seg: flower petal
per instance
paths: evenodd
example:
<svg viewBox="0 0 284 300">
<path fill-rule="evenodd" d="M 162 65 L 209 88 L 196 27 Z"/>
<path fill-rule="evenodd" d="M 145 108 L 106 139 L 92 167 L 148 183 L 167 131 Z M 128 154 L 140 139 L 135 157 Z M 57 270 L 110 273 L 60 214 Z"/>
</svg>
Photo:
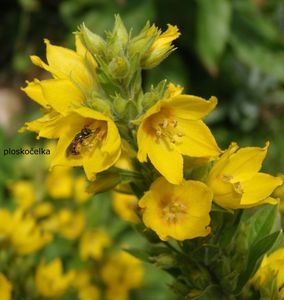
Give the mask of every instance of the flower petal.
<svg viewBox="0 0 284 300">
<path fill-rule="evenodd" d="M 176 144 L 178 151 L 185 155 L 196 157 L 203 157 L 218 156 L 221 151 L 218 146 L 215 139 L 210 130 L 202 121 L 198 120 L 190 120 L 178 119 L 178 124 L 179 128 L 184 135 L 182 138 L 182 142 Z"/>
<path fill-rule="evenodd" d="M 138 129 L 137 134 L 138 152 L 137 157 L 140 162 L 146 162 L 147 160 L 147 156 L 148 150 L 150 146 L 153 142 L 153 138 L 152 137 L 149 133 L 149 131 L 147 128 L 147 122 L 142 122 Z"/>
<path fill-rule="evenodd" d="M 217 104 L 217 98 L 213 96 L 208 100 L 203 99 L 203 98 L 191 95 L 179 95 L 175 97 L 169 102 L 169 103 L 172 109 L 173 113 L 176 117 L 185 119 L 190 120 L 198 120 L 202 118 L 212 111 L 215 107 Z"/>
<path fill-rule="evenodd" d="M 46 54 L 48 63 L 50 68 L 58 73 L 62 74 L 62 78 L 66 78 L 71 79 L 74 83 L 79 85 L 82 88 L 89 90 L 93 88 L 94 80 L 92 76 L 86 67 L 80 55 L 79 55 L 74 51 L 63 47 L 57 46 L 52 45 L 47 39 L 45 39 L 46 47 Z"/>
<path fill-rule="evenodd" d="M 282 184 L 282 181 L 279 177 L 275 177 L 268 174 L 262 173 L 258 173 L 249 180 L 242 182 L 242 187 L 244 192 L 243 196 L 241 200 L 241 205 L 251 205 L 253 204 L 258 205 L 258 201 L 259 202 L 267 198 L 274 190 L 274 189 Z"/>
<path fill-rule="evenodd" d="M 33 100 L 42 106 L 46 108 L 48 107 L 48 103 L 43 95 L 41 86 L 39 80 L 35 80 L 32 82 L 28 82 L 27 80 L 27 86 L 24 88 L 21 89 Z"/>
<path fill-rule="evenodd" d="M 216 180 L 211 180 L 207 182 L 208 185 L 211 189 L 214 195 L 214 202 L 215 202 L 220 206 L 227 209 L 236 209 L 240 207 L 240 202 L 242 197 L 242 193 L 238 193 L 234 188 L 233 184 L 229 182 L 225 182 L 219 179 L 214 179 Z"/>
<path fill-rule="evenodd" d="M 241 182 L 249 179 L 257 173 L 260 169 L 263 161 L 267 153 L 267 150 L 270 143 L 266 143 L 266 145 L 264 148 L 256 147 L 248 147 L 242 148 L 235 153 L 231 155 L 229 159 L 229 163 L 223 168 L 222 173 L 225 174 L 230 175 L 234 177 L 231 182 Z"/>
<path fill-rule="evenodd" d="M 148 156 L 150 160 L 154 166 L 170 183 L 175 184 L 180 184 L 183 178 L 183 161 L 182 156 L 175 148 L 171 149 L 161 140 L 158 142 L 152 141 L 148 150 Z"/>
<path fill-rule="evenodd" d="M 85 100 L 84 96 L 80 90 L 73 84 L 68 80 L 50 79 L 52 80 L 45 80 L 40 82 L 42 89 L 43 95 L 46 100 L 55 110 L 64 115 L 73 108 L 82 104 Z"/>
<path fill-rule="evenodd" d="M 65 119 L 63 116 L 58 113 L 54 111 L 51 111 L 47 113 L 42 117 L 30 122 L 26 122 L 24 127 L 19 130 L 19 132 L 22 132 L 26 130 L 32 131 L 38 133 L 38 138 L 42 137 L 50 139 L 54 138 L 58 138 L 61 136 L 64 129 Z"/>
</svg>

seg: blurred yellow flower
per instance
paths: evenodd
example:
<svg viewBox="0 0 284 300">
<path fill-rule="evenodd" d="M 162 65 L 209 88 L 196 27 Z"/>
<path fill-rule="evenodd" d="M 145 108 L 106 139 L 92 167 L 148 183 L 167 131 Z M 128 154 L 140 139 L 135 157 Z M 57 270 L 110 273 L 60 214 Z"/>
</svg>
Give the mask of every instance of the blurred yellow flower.
<svg viewBox="0 0 284 300">
<path fill-rule="evenodd" d="M 33 208 L 32 213 L 36 218 L 41 218 L 49 216 L 54 210 L 54 208 L 52 204 L 48 202 L 40 202 Z"/>
<path fill-rule="evenodd" d="M 104 248 L 108 247 L 111 243 L 111 241 L 106 232 L 100 229 L 95 229 L 87 231 L 86 231 L 81 238 L 80 243 L 79 249 L 80 253 L 80 257 L 84 260 L 85 260 L 89 258 L 99 259 L 102 257 Z"/>
<path fill-rule="evenodd" d="M 106 291 L 106 300 L 128 300 L 129 298 L 129 290 L 123 286 L 121 286 L 115 285 L 117 286 L 110 286 Z"/>
<path fill-rule="evenodd" d="M 140 162 L 146 162 L 148 157 L 156 169 L 170 182 L 174 184 L 178 184 L 182 182 L 183 176 L 183 160 L 182 155 L 197 157 L 206 157 L 217 156 L 221 153 L 215 140 L 208 127 L 200 120 L 215 108 L 218 100 L 213 96 L 207 101 L 200 97 L 189 95 L 183 95 L 172 92 L 167 92 L 168 97 L 160 100 L 153 106 L 137 121 L 141 121 L 137 134 L 138 146 L 138 158 Z M 169 89 L 173 89 L 171 85 Z"/>
<path fill-rule="evenodd" d="M 70 167 L 60 166 L 55 166 L 48 174 L 46 184 L 47 191 L 50 196 L 55 199 L 62 199 L 69 198 L 72 196 L 73 188 L 73 183 L 72 172 L 71 174 L 72 169 Z"/>
<path fill-rule="evenodd" d="M 252 282 L 258 289 L 266 284 L 266 282 L 270 280 L 272 275 L 277 275 L 277 287 L 278 285 L 280 299 L 284 299 L 283 297 L 284 295 L 284 248 L 280 248 L 269 255 L 265 255 L 262 261 L 261 265 L 252 279 L 251 283 Z"/>
<path fill-rule="evenodd" d="M 9 188 L 15 201 L 16 201 L 17 206 L 21 207 L 24 210 L 28 209 L 35 202 L 36 198 L 36 194 L 34 185 L 30 181 L 24 180 L 20 180 L 22 181 L 17 181 L 9 184 Z"/>
<path fill-rule="evenodd" d="M 83 212 L 82 211 L 78 211 L 72 212 L 71 210 L 67 209 L 62 209 L 57 213 L 56 218 L 58 222 L 58 227 L 57 229 L 59 234 L 60 234 L 67 239 L 73 240 L 79 237 L 83 231 L 85 227 L 85 216 Z"/>
<path fill-rule="evenodd" d="M 103 266 L 101 275 L 103 280 L 107 287 L 107 291 L 108 289 L 110 294 L 114 296 L 117 292 L 117 298 L 108 296 L 107 298 L 108 300 L 121 299 L 127 299 L 127 297 L 121 298 L 122 294 L 127 296 L 129 290 L 140 287 L 142 283 L 144 272 L 144 270 L 141 262 L 137 259 L 131 255 L 123 251 L 112 255 L 111 255 Z"/>
<path fill-rule="evenodd" d="M 12 285 L 9 280 L 8 280 L 4 274 L 0 273 L 0 299 L 3 300 L 8 300 L 12 299 L 11 297 L 12 289 Z"/>
<path fill-rule="evenodd" d="M 18 210 L 13 214 L 12 229 L 9 238 L 16 252 L 21 255 L 26 255 L 37 251 L 43 247 L 53 239 L 52 235 L 45 231 L 41 227 L 31 215 L 25 214 L 22 210 Z"/>
<path fill-rule="evenodd" d="M 214 201 L 219 205 L 225 208 L 234 209 L 250 207 L 263 204 L 264 203 L 276 203 L 275 199 L 269 196 L 277 186 L 281 185 L 282 181 L 280 178 L 259 172 L 263 161 L 267 153 L 268 145 L 268 142 L 264 148 L 254 147 L 248 147 L 242 148 L 237 151 L 238 147 L 234 142 L 216 163 L 210 171 L 207 182 L 208 185 L 214 193 Z"/>
<path fill-rule="evenodd" d="M 2 208 L 0 210 L 0 241 L 6 239 L 10 234 L 12 230 L 13 219 L 13 215 L 12 214 L 8 209 Z"/>
<path fill-rule="evenodd" d="M 76 270 L 76 273 L 73 281 L 73 285 L 76 289 L 80 289 L 86 286 L 90 285 L 91 279 L 91 272 L 87 269 L 79 269 L 81 270 Z"/>
<path fill-rule="evenodd" d="M 61 260 L 58 258 L 46 264 L 42 259 L 36 270 L 35 279 L 35 283 L 38 291 L 42 296 L 47 297 L 58 297 L 63 295 L 70 287 L 75 276 L 75 272 L 71 270 L 67 273 L 63 274 L 63 268 Z"/>
<path fill-rule="evenodd" d="M 19 209 L 14 212 L 11 212 L 5 209 L 0 209 L 0 239 L 8 241 L 19 255 L 26 255 L 34 252 L 38 250 L 44 246 L 52 240 L 52 235 L 43 230 L 39 224 L 37 224 L 35 219 L 30 215 Z"/>
<path fill-rule="evenodd" d="M 114 191 L 112 195 L 113 197 L 113 202 L 112 200 L 113 207 L 118 216 L 127 221 L 134 223 L 138 223 L 140 222 L 139 218 L 136 213 L 138 209 L 138 199 L 135 195 L 131 194 L 127 194 L 115 192 Z"/>
<path fill-rule="evenodd" d="M 165 240 L 168 238 L 172 238 L 178 240 L 190 239 L 208 235 L 210 232 L 210 216 L 211 204 L 213 196 L 209 188 L 203 183 L 198 181 L 184 180 L 181 185 L 173 185 L 166 181 L 163 177 L 158 177 L 151 186 L 149 191 L 145 193 L 139 202 L 139 206 L 143 209 L 143 221 L 145 225 L 155 231 L 159 236 L 161 240 Z"/>
<path fill-rule="evenodd" d="M 88 285 L 83 287 L 79 290 L 78 297 L 79 295 L 79 300 L 100 300 L 100 292 L 98 288 L 96 286 L 92 285 Z"/>
<path fill-rule="evenodd" d="M 83 203 L 89 200 L 92 195 L 91 194 L 86 192 L 87 186 L 87 181 L 85 177 L 84 176 L 80 176 L 74 179 L 74 187 L 75 191 L 74 198 L 75 196 L 75 201 L 79 203 Z"/>
<path fill-rule="evenodd" d="M 168 27 L 166 31 L 162 33 L 154 24 L 146 30 L 146 35 L 151 36 L 156 33 L 156 37 L 152 45 L 148 51 L 144 55 L 142 59 L 142 67 L 147 69 L 148 68 L 152 68 L 156 66 L 170 54 L 174 50 L 174 46 L 171 43 L 180 36 L 179 30 L 177 26 L 173 26 L 168 23 Z"/>
</svg>

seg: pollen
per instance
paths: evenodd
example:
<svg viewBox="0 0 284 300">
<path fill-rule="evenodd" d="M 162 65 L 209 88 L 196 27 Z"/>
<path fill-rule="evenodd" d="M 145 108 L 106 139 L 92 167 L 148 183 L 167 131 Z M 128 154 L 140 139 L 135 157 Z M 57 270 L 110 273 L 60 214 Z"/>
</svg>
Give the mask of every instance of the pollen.
<svg viewBox="0 0 284 300">
<path fill-rule="evenodd" d="M 167 198 L 162 201 L 162 211 L 163 219 L 168 223 L 176 223 L 181 219 L 182 219 L 185 214 L 186 216 L 187 210 L 187 205 L 183 203 L 180 199 L 174 198 Z"/>
<path fill-rule="evenodd" d="M 234 182 L 234 187 L 237 192 L 241 194 L 244 192 L 242 186 L 240 182 L 236 182 L 235 184 Z"/>
<path fill-rule="evenodd" d="M 152 123 L 153 125 L 155 136 L 157 141 L 163 140 L 171 149 L 175 144 L 182 143 L 182 139 L 184 135 L 184 133 L 180 131 L 178 125 L 178 121 L 175 119 L 171 117 L 167 117 L 162 114 L 158 114 Z"/>
</svg>

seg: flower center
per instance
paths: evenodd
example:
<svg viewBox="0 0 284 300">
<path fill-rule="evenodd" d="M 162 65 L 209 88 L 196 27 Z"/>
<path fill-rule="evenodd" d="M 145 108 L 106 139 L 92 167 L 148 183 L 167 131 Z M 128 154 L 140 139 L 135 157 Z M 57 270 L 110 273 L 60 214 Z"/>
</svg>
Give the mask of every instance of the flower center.
<svg viewBox="0 0 284 300">
<path fill-rule="evenodd" d="M 220 176 L 221 180 L 226 181 L 224 182 L 229 182 L 233 185 L 234 189 L 237 193 L 241 194 L 245 191 L 243 191 L 243 186 L 242 188 L 241 182 L 232 182 L 234 179 L 235 178 L 231 175 L 224 174 Z"/>
<path fill-rule="evenodd" d="M 187 205 L 183 203 L 180 199 L 172 198 L 168 199 L 168 197 L 163 201 L 162 202 L 162 212 L 163 218 L 166 222 L 171 223 L 175 223 L 179 221 L 187 212 Z"/>
<path fill-rule="evenodd" d="M 162 113 L 158 113 L 155 117 L 152 123 L 153 128 L 156 140 L 157 141 L 163 140 L 170 148 L 173 148 L 173 145 L 180 143 L 182 143 L 184 133 L 179 130 L 178 122 L 175 118 L 166 116 Z"/>
</svg>

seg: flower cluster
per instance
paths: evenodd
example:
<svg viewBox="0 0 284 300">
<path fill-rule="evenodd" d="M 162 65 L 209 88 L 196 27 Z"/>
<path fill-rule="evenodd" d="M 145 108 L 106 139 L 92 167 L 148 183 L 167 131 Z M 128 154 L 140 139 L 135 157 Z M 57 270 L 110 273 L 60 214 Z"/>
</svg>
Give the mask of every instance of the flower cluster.
<svg viewBox="0 0 284 300">
<path fill-rule="evenodd" d="M 104 227 L 104 220 L 99 221 L 98 217 L 91 224 L 88 219 L 101 215 L 101 208 L 97 201 L 93 202 L 93 197 L 85 191 L 86 181 L 82 175 L 75 175 L 72 168 L 57 166 L 48 174 L 44 161 L 41 165 L 37 165 L 38 171 L 42 169 L 44 175 L 40 182 L 35 183 L 34 178 L 17 179 L 8 181 L 7 186 L 9 193 L 6 200 L 10 200 L 10 207 L 0 207 L 0 296 L 1 300 L 23 299 L 23 297 L 34 300 L 65 297 L 72 297 L 80 300 L 103 299 L 111 300 L 115 299 L 128 300 L 130 292 L 141 287 L 144 275 L 144 269 L 142 263 L 136 258 L 124 251 L 117 249 L 116 234 L 110 234 Z M 126 207 L 117 211 L 124 216 L 130 209 Z M 119 222 L 112 214 L 105 221 Z M 120 239 L 124 235 L 118 232 Z M 125 231 L 125 225 L 120 230 Z"/>
<path fill-rule="evenodd" d="M 45 39 L 47 62 L 43 62 L 39 57 L 31 56 L 32 62 L 50 73 L 51 79 L 30 81 L 23 90 L 29 97 L 43 107 L 44 115 L 40 118 L 25 124 L 21 131 L 29 130 L 38 133 L 38 137 L 58 140 L 56 150 L 51 162 L 55 179 L 48 179 L 53 196 L 65 197 L 73 184 L 67 178 L 68 168 L 82 166 L 88 179 L 91 183 L 87 190 L 92 193 L 112 190 L 115 210 L 125 219 L 144 227 L 144 234 L 165 242 L 195 240 L 201 238 L 216 242 L 219 235 L 217 230 L 223 227 L 212 219 L 216 211 L 237 216 L 240 211 L 265 204 L 275 205 L 278 201 L 270 194 L 283 183 L 281 178 L 260 172 L 269 144 L 264 147 L 240 147 L 234 142 L 224 151 L 220 149 L 212 133 L 203 120 L 217 105 L 217 99 L 213 95 L 208 101 L 198 96 L 183 93 L 183 88 L 165 80 L 145 91 L 142 82 L 142 70 L 152 68 L 159 64 L 175 49 L 172 43 L 180 34 L 176 26 L 169 25 L 165 33 L 148 23 L 137 36 L 130 35 L 119 17 L 116 16 L 114 28 L 103 38 L 82 25 L 75 34 L 76 51 L 53 45 Z M 70 239 L 77 238 L 83 232 L 84 222 L 81 212 L 59 211 L 44 227 L 55 230 L 60 227 L 60 235 Z M 83 259 L 101 257 L 102 247 L 107 247 L 110 242 L 103 232 L 95 230 L 83 233 L 80 252 Z M 72 276 L 62 274 L 62 267 L 58 260 L 47 266 L 42 262 L 38 271 L 51 268 L 66 284 Z M 113 280 L 123 280 L 116 272 L 116 260 L 120 261 L 122 267 L 125 259 L 123 254 L 121 258 L 111 260 L 102 274 L 103 279 L 109 273 L 113 273 Z M 128 283 L 127 288 L 121 291 L 118 282 L 106 294 L 114 294 L 118 297 L 128 289 L 137 287 L 140 280 L 136 278 L 125 279 Z M 242 283 L 234 282 L 236 291 Z M 83 196 L 79 201 L 83 203 L 88 196 Z M 217 240 L 222 247 L 226 242 Z M 83 178 L 78 188 L 85 184 Z M 206 287 L 196 286 L 196 291 Z M 105 279 L 107 286 L 112 283 Z"/>
</svg>

